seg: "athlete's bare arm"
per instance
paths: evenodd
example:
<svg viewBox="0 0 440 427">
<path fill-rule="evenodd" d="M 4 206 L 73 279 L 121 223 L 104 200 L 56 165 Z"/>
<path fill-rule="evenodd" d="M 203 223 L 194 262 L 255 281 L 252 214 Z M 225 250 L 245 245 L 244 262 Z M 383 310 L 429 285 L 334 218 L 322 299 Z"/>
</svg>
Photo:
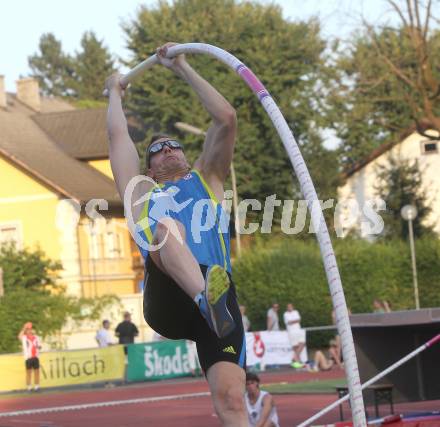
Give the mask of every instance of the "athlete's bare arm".
<svg viewBox="0 0 440 427">
<path fill-rule="evenodd" d="M 161 63 L 171 69 L 191 86 L 198 96 L 204 107 L 210 115 L 212 119 L 212 123 L 208 130 L 203 149 L 201 155 L 193 166 L 200 171 L 211 187 L 219 200 L 223 200 L 223 185 L 229 173 L 231 163 L 234 149 L 237 125 L 236 114 L 234 109 L 222 95 L 210 84 L 197 73 L 185 60 L 184 55 L 180 55 L 173 59 L 169 60 L 164 57 L 168 48 L 174 45 L 174 43 L 168 43 L 158 50 L 158 56 Z"/>
<path fill-rule="evenodd" d="M 127 185 L 133 177 L 140 175 L 140 162 L 138 153 L 134 144 L 129 135 L 126 118 L 122 106 L 123 89 L 120 84 L 120 74 L 114 74 L 107 79 L 105 86 L 108 91 L 109 100 L 107 118 L 107 127 L 109 138 L 109 154 L 112 171 L 119 194 L 123 201 Z M 150 189 L 151 185 L 147 181 L 135 187 L 135 191 L 132 197 L 132 202 L 137 200 Z M 132 214 L 135 221 L 139 218 L 143 205 L 139 204 L 140 205 L 132 207 Z M 129 208 L 129 205 L 124 208 Z"/>
<path fill-rule="evenodd" d="M 256 425 L 256 427 L 265 427 L 271 423 L 268 423 L 268 420 L 271 412 L 274 405 L 272 396 L 268 393 L 263 399 L 263 405 L 262 409 L 261 416 Z"/>
</svg>

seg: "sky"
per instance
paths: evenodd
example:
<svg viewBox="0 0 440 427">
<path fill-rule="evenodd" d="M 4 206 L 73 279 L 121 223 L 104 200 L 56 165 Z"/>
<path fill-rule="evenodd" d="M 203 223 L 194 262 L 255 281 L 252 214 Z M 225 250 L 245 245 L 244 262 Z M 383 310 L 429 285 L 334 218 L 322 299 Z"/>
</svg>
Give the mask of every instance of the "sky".
<svg viewBox="0 0 440 427">
<path fill-rule="evenodd" d="M 134 18 L 140 5 L 155 6 L 157 0 L 50 0 L 21 0 L 0 2 L 2 21 L 0 27 L 0 74 L 5 76 L 6 91 L 15 92 L 15 80 L 30 74 L 27 57 L 37 52 L 40 37 L 43 33 L 52 32 L 62 43 L 63 51 L 72 54 L 78 49 L 82 34 L 86 31 L 93 30 L 115 56 L 129 58 L 129 52 L 125 48 L 124 32 L 121 28 L 121 22 Z M 257 0 L 261 3 L 275 3 L 281 6 L 285 18 L 293 21 L 307 19 L 313 16 L 319 16 L 323 26 L 323 35 L 328 38 L 347 37 L 360 22 L 361 14 L 374 22 L 390 13 L 390 8 L 384 0 Z M 197 40 L 188 40 L 189 43 Z"/>
</svg>

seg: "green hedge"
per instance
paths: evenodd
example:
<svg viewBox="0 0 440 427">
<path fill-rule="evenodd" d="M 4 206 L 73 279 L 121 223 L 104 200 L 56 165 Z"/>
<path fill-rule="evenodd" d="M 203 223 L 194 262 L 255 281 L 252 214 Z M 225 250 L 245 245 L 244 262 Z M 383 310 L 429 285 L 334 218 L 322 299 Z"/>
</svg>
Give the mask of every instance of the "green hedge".
<svg viewBox="0 0 440 427">
<path fill-rule="evenodd" d="M 252 323 L 252 330 L 265 330 L 266 312 L 274 300 L 280 304 L 280 319 L 287 303 L 292 302 L 302 315 L 302 326 L 330 325 L 332 306 L 327 282 L 317 242 L 283 238 L 274 243 L 257 245 L 248 250 L 233 266 L 233 275 L 240 303 L 246 305 L 248 316 Z M 393 310 L 414 309 L 414 299 L 409 244 L 403 241 L 391 241 L 384 243 L 370 243 L 366 241 L 345 239 L 335 241 L 335 250 L 348 307 L 354 313 L 371 312 L 374 298 L 387 299 Z M 422 307 L 440 306 L 440 241 L 435 238 L 416 241 L 416 246 L 420 301 Z M 314 333 L 309 336 L 308 343 L 310 347 L 325 346 L 331 333 Z"/>
</svg>

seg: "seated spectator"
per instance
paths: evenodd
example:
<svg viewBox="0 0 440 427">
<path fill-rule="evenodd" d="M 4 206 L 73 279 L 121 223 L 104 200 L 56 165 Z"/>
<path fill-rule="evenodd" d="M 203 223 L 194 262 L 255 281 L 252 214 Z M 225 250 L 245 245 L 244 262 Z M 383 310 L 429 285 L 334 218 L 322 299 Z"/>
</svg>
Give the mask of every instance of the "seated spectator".
<svg viewBox="0 0 440 427">
<path fill-rule="evenodd" d="M 305 346 L 306 340 L 306 334 L 304 329 L 302 329 L 300 323 L 301 317 L 298 311 L 294 309 L 293 304 L 289 303 L 287 306 L 287 311 L 284 313 L 283 318 L 288 333 L 289 341 L 293 351 L 292 362 L 291 366 L 296 369 L 305 367 L 301 360 L 300 356 Z"/>
<path fill-rule="evenodd" d="M 336 363 L 342 364 L 343 359 L 342 352 L 341 343 L 341 339 L 339 334 L 336 334 L 333 340 L 330 341 L 330 344 L 329 353 L 333 356 Z M 335 326 L 336 324 L 336 317 L 335 310 L 332 310 L 332 321 Z M 349 316 L 352 314 L 350 308 L 348 308 L 348 312 Z M 331 345 L 333 341 L 334 345 Z"/>
<path fill-rule="evenodd" d="M 313 372 L 326 371 L 331 370 L 335 366 L 343 370 L 343 365 L 341 360 L 339 358 L 335 358 L 337 345 L 336 340 L 330 340 L 330 346 L 328 352 L 329 357 L 327 358 L 324 353 L 320 350 L 315 351 L 313 366 L 309 369 Z"/>
<path fill-rule="evenodd" d="M 385 310 L 380 300 L 379 299 L 375 299 L 373 302 L 373 312 L 376 313 L 384 313 L 385 311 Z"/>
<path fill-rule="evenodd" d="M 391 308 L 391 304 L 386 300 L 382 300 L 382 305 L 385 311 L 386 312 L 388 313 L 392 311 Z"/>
<path fill-rule="evenodd" d="M 375 299 L 373 302 L 373 312 L 376 313 L 387 313 L 391 312 L 390 304 L 389 304 L 387 300 L 383 300 Z"/>
<path fill-rule="evenodd" d="M 329 342 L 329 348 L 328 352 L 329 352 L 330 359 L 334 360 L 334 361 L 338 366 L 342 366 L 343 360 L 343 358 L 341 348 L 341 342 L 340 337 L 341 336 L 337 335 Z"/>
<path fill-rule="evenodd" d="M 240 310 L 242 319 L 243 327 L 245 332 L 249 331 L 250 327 L 250 323 L 251 324 L 248 318 L 245 313 L 246 312 L 246 308 L 243 304 L 239 306 Z"/>
<path fill-rule="evenodd" d="M 254 373 L 248 372 L 246 375 L 246 386 L 245 401 L 248 414 L 249 426 L 252 427 L 280 427 L 276 408 L 272 397 L 268 392 L 260 390 L 259 383 L 260 385 L 260 378 Z"/>
<path fill-rule="evenodd" d="M 273 303 L 271 308 L 268 310 L 267 315 L 267 330 L 270 331 L 278 331 L 280 330 L 279 325 L 279 319 L 278 315 L 279 305 L 277 302 Z"/>
</svg>

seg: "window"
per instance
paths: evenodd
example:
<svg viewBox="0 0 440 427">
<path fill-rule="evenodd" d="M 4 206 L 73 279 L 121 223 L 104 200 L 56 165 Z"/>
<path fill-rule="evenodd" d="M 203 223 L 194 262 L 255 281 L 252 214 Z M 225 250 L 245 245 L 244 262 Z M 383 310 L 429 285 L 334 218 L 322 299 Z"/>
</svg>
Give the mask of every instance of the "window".
<svg viewBox="0 0 440 427">
<path fill-rule="evenodd" d="M 90 232 L 90 248 L 89 246 L 90 254 L 90 258 L 94 259 L 98 259 L 99 257 L 99 244 L 100 236 L 95 227 L 92 226 Z"/>
<path fill-rule="evenodd" d="M 421 141 L 421 146 L 422 154 L 433 154 L 438 153 L 438 145 L 437 141 L 427 140 L 423 140 L 425 141 Z"/>
<path fill-rule="evenodd" d="M 115 221 L 113 220 L 109 220 L 106 225 L 105 242 L 105 258 L 120 258 L 123 256 L 122 251 L 123 242 L 122 241 L 122 237 L 120 232 Z"/>
<path fill-rule="evenodd" d="M 0 224 L 0 246 L 7 244 L 14 243 L 19 250 L 22 245 L 21 227 L 19 223 L 9 223 L 7 224 Z"/>
<path fill-rule="evenodd" d="M 94 220 L 90 220 L 87 225 L 88 236 L 89 240 L 89 257 L 92 259 L 97 259 L 101 258 L 102 242 L 102 220 L 98 218 L 98 219 Z"/>
<path fill-rule="evenodd" d="M 115 220 L 99 218 L 93 221 L 88 222 L 89 251 L 89 255 L 91 259 L 102 259 L 100 258 L 114 259 L 123 257 L 123 236 Z"/>
</svg>

